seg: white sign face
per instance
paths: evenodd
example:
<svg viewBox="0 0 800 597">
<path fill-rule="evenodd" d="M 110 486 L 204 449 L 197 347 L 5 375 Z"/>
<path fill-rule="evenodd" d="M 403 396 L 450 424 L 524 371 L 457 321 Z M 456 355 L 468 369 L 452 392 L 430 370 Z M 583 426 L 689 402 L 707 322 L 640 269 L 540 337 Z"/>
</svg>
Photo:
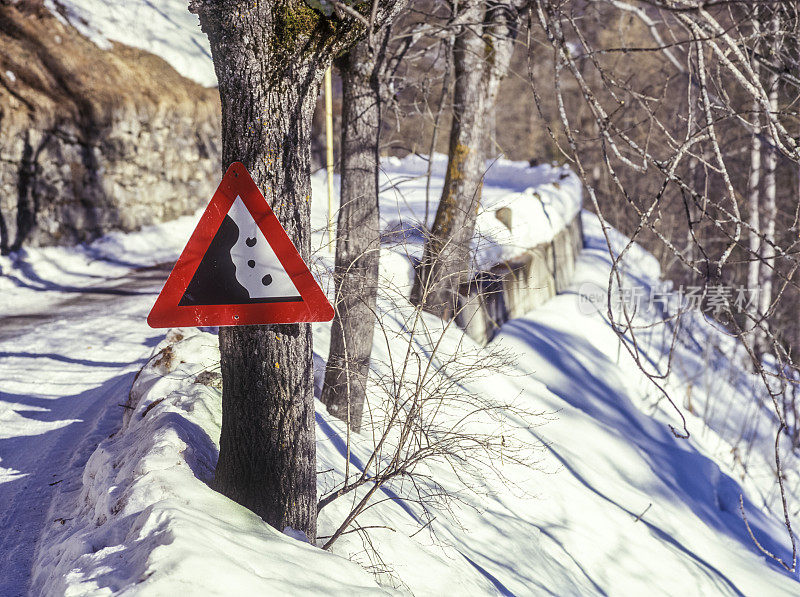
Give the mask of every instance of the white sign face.
<svg viewBox="0 0 800 597">
<path fill-rule="evenodd" d="M 239 229 L 238 239 L 231 249 L 230 254 L 235 270 L 235 278 L 247 291 L 251 299 L 301 299 L 301 295 L 285 270 L 242 200 L 237 196 L 228 214 Z"/>
</svg>

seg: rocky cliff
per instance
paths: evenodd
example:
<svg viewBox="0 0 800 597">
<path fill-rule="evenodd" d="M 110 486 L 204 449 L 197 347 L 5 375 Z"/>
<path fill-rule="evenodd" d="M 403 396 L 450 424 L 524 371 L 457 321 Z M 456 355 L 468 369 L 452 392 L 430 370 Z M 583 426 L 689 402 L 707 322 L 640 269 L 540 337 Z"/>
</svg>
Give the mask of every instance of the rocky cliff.
<svg viewBox="0 0 800 597">
<path fill-rule="evenodd" d="M 62 20 L 34 3 L 0 4 L 0 249 L 4 254 L 29 244 L 67 244 L 89 240 L 111 229 L 128 230 L 193 211 L 209 200 L 219 173 L 219 99 L 216 89 L 206 89 L 183 77 L 157 56 L 116 43 L 108 52 L 99 48 Z"/>
</svg>

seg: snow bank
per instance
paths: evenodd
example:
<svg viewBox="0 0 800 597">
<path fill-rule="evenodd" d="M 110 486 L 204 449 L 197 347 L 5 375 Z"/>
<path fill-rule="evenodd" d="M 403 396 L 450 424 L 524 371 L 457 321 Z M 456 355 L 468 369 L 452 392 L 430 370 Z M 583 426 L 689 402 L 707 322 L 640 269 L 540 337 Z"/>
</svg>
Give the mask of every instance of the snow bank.
<svg viewBox="0 0 800 597">
<path fill-rule="evenodd" d="M 566 166 L 545 164 L 532 167 L 526 162 L 500 159 L 487 161 L 482 198 L 476 223 L 476 233 L 473 245 L 477 269 L 485 269 L 518 256 L 526 250 L 550 241 L 576 217 L 582 207 L 582 188 L 579 178 Z M 404 250 L 417 258 L 421 258 L 424 239 L 425 200 L 428 160 L 424 156 L 410 155 L 405 158 L 388 157 L 383 161 L 381 183 L 384 195 L 394 197 L 394 202 L 382 202 L 382 227 L 386 241 L 402 241 Z M 447 156 L 435 153 L 431 167 L 431 186 L 428 225 L 432 223 L 445 175 Z M 502 208 L 510 209 L 512 226 L 510 230 L 497 218 L 496 211 Z"/>
<path fill-rule="evenodd" d="M 33 580 L 33 593 L 45 595 L 168 595 L 183 594 L 228 595 L 234 594 L 363 595 L 383 593 L 368 574 L 357 565 L 275 531 L 254 514 L 209 489 L 217 456 L 221 413 L 216 336 L 186 330 L 193 335 L 183 338 L 183 331 L 172 331 L 159 346 L 133 386 L 121 429 L 98 447 L 85 466 L 82 487 L 72 509 L 60 511 L 64 524 L 54 529 L 39 546 L 37 573 Z"/>
<path fill-rule="evenodd" d="M 197 16 L 188 11 L 188 0 L 159 0 L 155 2 L 147 0 L 45 0 L 45 4 L 57 17 L 67 21 L 102 49 L 109 49 L 114 41 L 145 50 L 161 57 L 182 75 L 208 87 L 216 86 L 217 82 L 207 38 L 201 30 Z"/>
</svg>

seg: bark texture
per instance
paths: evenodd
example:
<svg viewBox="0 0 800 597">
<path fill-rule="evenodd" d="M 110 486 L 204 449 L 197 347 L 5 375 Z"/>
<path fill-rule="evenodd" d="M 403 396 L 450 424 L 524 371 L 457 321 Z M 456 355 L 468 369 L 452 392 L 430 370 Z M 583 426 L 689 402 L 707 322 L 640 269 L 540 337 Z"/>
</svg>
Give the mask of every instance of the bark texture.
<svg viewBox="0 0 800 597">
<path fill-rule="evenodd" d="M 194 0 L 189 7 L 200 16 L 201 26 L 209 38 L 219 86 L 222 109 L 222 171 L 233 161 L 243 161 L 302 256 L 307 259 L 310 253 L 310 134 L 312 117 L 322 75 L 332 56 L 354 44 L 365 30 L 357 21 L 339 16 L 329 18 L 308 7 L 302 0 L 259 2 L 236 0 Z M 223 421 L 215 483 L 218 490 L 256 513 L 279 530 L 289 527 L 304 532 L 313 543 L 316 536 L 316 476 L 311 327 L 307 324 L 223 328 L 220 332 L 221 367 L 223 380 Z M 384 2 L 374 15 L 378 26 L 399 8 L 399 2 Z"/>
<path fill-rule="evenodd" d="M 499 155 L 500 151 L 496 141 L 496 102 L 501 82 L 508 70 L 513 52 L 520 12 L 524 2 L 518 0 L 510 2 L 490 2 L 486 10 L 483 38 L 485 43 L 485 61 L 484 140 L 487 156 Z"/>
<path fill-rule="evenodd" d="M 500 81 L 507 71 L 513 48 L 515 25 L 522 2 L 500 2 L 486 3 L 474 0 L 459 3 L 458 22 L 463 23 L 457 33 L 453 48 L 454 70 L 453 113 L 448 152 L 448 166 L 439 204 L 412 293 L 412 299 L 428 311 L 448 320 L 455 316 L 459 305 L 459 287 L 471 278 L 471 243 L 481 196 L 486 150 L 487 115 L 493 115 Z"/>
<path fill-rule="evenodd" d="M 454 72 L 453 112 L 448 153 L 448 164 L 442 193 L 411 298 L 429 311 L 445 319 L 451 319 L 457 311 L 459 286 L 469 268 L 470 243 L 474 230 L 476 211 L 480 201 L 483 166 L 483 154 L 482 150 L 484 105 L 481 84 L 483 77 L 484 42 L 473 26 L 462 25 L 456 36 L 453 48 Z M 463 4 L 461 8 L 465 21 L 472 24 L 482 22 L 483 12 L 480 2 L 473 0 Z"/>
<path fill-rule="evenodd" d="M 335 268 L 335 317 L 332 324 L 330 350 L 321 399 L 331 414 L 347 422 L 352 430 L 358 432 L 361 425 L 375 321 L 374 311 L 376 303 L 380 241 L 378 195 L 378 163 L 380 120 L 380 94 L 375 55 L 379 44 L 362 41 L 337 61 L 343 88 L 342 113 L 342 145 L 340 198 L 341 202 L 337 228 Z"/>
</svg>

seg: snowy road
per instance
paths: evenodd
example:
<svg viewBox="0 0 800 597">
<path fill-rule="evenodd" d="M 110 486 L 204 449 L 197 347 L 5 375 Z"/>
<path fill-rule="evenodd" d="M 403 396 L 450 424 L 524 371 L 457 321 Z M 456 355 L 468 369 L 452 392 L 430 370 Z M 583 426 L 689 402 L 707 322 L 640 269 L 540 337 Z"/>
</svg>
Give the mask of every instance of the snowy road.
<svg viewBox="0 0 800 597">
<path fill-rule="evenodd" d="M 169 272 L 169 265 L 133 269 L 123 276 L 101 277 L 90 286 L 65 286 L 53 280 L 21 275 L 13 270 L 4 277 L 19 288 L 12 300 L 6 299 L 0 314 L 0 505 L 0 527 L 5 531 L 0 537 L 0 596 L 9 597 L 25 594 L 38 537 L 46 525 L 61 524 L 58 511 L 49 515 L 50 502 L 57 491 L 79 491 L 83 465 L 99 441 L 113 433 L 120 419 L 120 403 L 124 403 L 136 371 L 163 334 L 147 327 L 144 317 Z"/>
</svg>

